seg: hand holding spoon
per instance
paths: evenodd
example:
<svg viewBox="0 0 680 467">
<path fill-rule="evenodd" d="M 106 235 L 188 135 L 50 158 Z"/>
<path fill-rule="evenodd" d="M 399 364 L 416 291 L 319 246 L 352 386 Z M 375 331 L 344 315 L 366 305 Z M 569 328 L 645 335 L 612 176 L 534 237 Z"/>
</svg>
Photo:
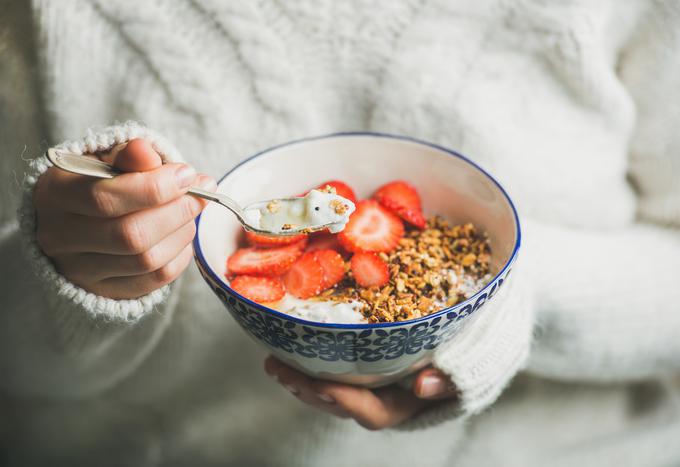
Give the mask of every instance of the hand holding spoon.
<svg viewBox="0 0 680 467">
<path fill-rule="evenodd" d="M 304 197 L 295 197 L 261 201 L 242 207 L 237 202 L 223 194 L 207 191 L 197 187 L 190 187 L 186 193 L 220 204 L 233 212 L 245 229 L 259 234 L 268 235 L 287 236 L 327 229 L 334 233 L 343 229 L 355 207 L 352 202 L 329 191 L 312 190 Z M 56 167 L 69 172 L 87 176 L 110 179 L 125 173 L 100 160 L 51 147 L 47 152 L 47 157 Z"/>
</svg>

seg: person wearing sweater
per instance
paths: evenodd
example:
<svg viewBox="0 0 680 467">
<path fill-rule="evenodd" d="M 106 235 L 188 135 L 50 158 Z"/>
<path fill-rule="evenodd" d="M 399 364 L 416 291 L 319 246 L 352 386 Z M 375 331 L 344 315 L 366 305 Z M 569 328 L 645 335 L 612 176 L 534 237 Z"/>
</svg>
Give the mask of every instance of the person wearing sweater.
<svg viewBox="0 0 680 467">
<path fill-rule="evenodd" d="M 85 0 L 20 2 L 0 0 L 0 172 L 3 178 L 0 211 L 0 464 L 12 466 L 54 465 L 171 466 L 412 466 L 677 465 L 680 461 L 680 105 L 680 9 L 673 1 L 529 2 L 442 0 L 273 2 Z M 392 387 L 376 391 L 310 380 L 268 357 L 233 322 L 190 264 L 194 217 L 204 205 L 184 194 L 188 183 L 213 189 L 214 179 L 247 156 L 272 145 L 305 136 L 360 129 L 408 135 L 459 150 L 495 174 L 518 203 L 526 242 L 512 281 L 468 329 L 437 353 L 433 367 L 419 374 L 411 390 Z M 52 169 L 42 153 L 51 145 L 105 158 L 129 173 L 115 181 L 95 181 Z"/>
</svg>

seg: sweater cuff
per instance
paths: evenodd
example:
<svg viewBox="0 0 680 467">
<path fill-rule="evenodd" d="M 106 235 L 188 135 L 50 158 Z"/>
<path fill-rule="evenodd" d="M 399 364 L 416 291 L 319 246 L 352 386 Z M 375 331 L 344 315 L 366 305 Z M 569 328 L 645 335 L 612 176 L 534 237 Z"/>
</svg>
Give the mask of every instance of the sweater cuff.
<svg viewBox="0 0 680 467">
<path fill-rule="evenodd" d="M 519 267 L 516 266 L 504 287 L 498 292 L 498 296 L 479 311 L 476 319 L 449 343 L 435 353 L 433 365 L 451 377 L 452 384 L 457 388 L 457 397 L 449 401 L 443 401 L 397 427 L 401 430 L 413 430 L 437 425 L 451 419 L 473 415 L 481 412 L 496 400 L 518 371 L 526 365 L 532 338 L 534 315 L 532 295 L 526 287 Z"/>
<path fill-rule="evenodd" d="M 44 155 L 29 162 L 29 168 L 24 178 L 22 199 L 18 212 L 19 223 L 22 234 L 24 251 L 47 296 L 48 302 L 59 305 L 69 302 L 74 307 L 79 308 L 94 318 L 101 317 L 108 320 L 135 321 L 167 300 L 173 285 L 167 285 L 135 300 L 116 300 L 94 294 L 70 282 L 58 272 L 48 257 L 41 251 L 36 238 L 36 218 L 32 200 L 34 188 L 39 177 L 53 165 Z M 136 138 L 148 140 L 164 161 L 181 161 L 182 157 L 177 149 L 167 140 L 153 131 L 134 122 L 127 122 L 120 125 L 90 129 L 82 140 L 67 141 L 55 147 L 78 154 L 91 154 L 108 150 L 117 145 Z"/>
</svg>

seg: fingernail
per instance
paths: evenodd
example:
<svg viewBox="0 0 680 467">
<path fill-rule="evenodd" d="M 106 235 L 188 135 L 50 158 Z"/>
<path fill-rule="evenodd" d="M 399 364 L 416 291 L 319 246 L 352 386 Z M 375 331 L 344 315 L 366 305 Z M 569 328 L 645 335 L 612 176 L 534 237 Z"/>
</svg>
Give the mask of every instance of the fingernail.
<svg viewBox="0 0 680 467">
<path fill-rule="evenodd" d="M 447 391 L 447 383 L 444 379 L 437 376 L 429 375 L 422 378 L 420 386 L 418 393 L 419 396 L 424 398 L 433 397 L 442 394 Z"/>
<path fill-rule="evenodd" d="M 334 404 L 335 403 L 335 399 L 329 395 L 328 394 L 320 393 L 316 393 L 317 397 L 323 401 L 330 404 Z"/>
<path fill-rule="evenodd" d="M 279 380 L 279 378 L 277 374 L 275 373 L 267 373 L 267 375 L 271 377 L 275 382 L 278 382 Z"/>
<path fill-rule="evenodd" d="M 295 387 L 288 384 L 283 383 L 282 386 L 294 395 L 297 395 L 299 392 L 299 390 Z"/>
<path fill-rule="evenodd" d="M 216 190 L 217 188 L 217 184 L 213 178 L 206 175 L 201 175 L 197 185 L 204 189 L 212 192 Z"/>
<path fill-rule="evenodd" d="M 187 165 L 182 165 L 176 170 L 175 176 L 176 182 L 179 188 L 184 188 L 189 187 L 193 183 L 195 179 L 197 174 L 195 170 L 191 166 Z"/>
</svg>

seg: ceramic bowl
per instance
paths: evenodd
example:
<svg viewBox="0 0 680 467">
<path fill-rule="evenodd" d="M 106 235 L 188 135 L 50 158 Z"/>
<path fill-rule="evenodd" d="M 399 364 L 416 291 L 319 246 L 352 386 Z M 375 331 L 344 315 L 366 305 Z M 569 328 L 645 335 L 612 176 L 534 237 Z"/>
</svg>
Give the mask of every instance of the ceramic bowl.
<svg viewBox="0 0 680 467">
<path fill-rule="evenodd" d="M 429 364 L 436 348 L 455 338 L 462 328 L 474 324 L 473 315 L 496 296 L 517 257 L 521 237 L 518 216 L 510 198 L 497 181 L 473 162 L 455 151 L 407 137 L 372 133 L 343 133 L 304 139 L 283 144 L 263 151 L 242 162 L 226 174 L 219 183 L 218 190 L 245 205 L 258 200 L 275 198 L 301 192 L 328 179 L 339 179 L 351 184 L 359 198 L 368 197 L 381 184 L 396 179 L 405 179 L 418 188 L 426 215 L 437 213 L 454 223 L 471 222 L 488 232 L 492 254 L 492 279 L 481 290 L 460 304 L 414 320 L 392 323 L 368 324 L 334 324 L 313 322 L 295 318 L 251 301 L 231 289 L 225 278 L 226 260 L 236 247 L 242 229 L 234 216 L 218 205 L 210 204 L 197 220 L 197 232 L 194 242 L 196 262 L 204 279 L 239 325 L 257 342 L 282 361 L 314 377 L 371 387 L 389 384 Z"/>
</svg>

